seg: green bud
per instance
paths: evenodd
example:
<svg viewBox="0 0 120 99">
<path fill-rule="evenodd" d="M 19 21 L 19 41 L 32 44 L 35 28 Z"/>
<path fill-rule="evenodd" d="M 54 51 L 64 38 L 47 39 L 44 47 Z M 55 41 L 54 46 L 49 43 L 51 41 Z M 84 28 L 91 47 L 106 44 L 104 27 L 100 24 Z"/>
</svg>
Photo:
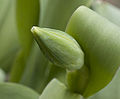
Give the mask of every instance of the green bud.
<svg viewBox="0 0 120 99">
<path fill-rule="evenodd" d="M 79 69 L 83 66 L 84 62 L 84 54 L 81 49 L 77 42 L 70 36 L 67 34 L 61 31 L 52 29 L 45 28 L 33 27 L 31 31 L 32 31 L 35 38 L 38 43 L 39 46 L 42 51 L 48 59 L 56 65 L 59 66 L 66 68 L 69 70 L 72 70 Z"/>
</svg>

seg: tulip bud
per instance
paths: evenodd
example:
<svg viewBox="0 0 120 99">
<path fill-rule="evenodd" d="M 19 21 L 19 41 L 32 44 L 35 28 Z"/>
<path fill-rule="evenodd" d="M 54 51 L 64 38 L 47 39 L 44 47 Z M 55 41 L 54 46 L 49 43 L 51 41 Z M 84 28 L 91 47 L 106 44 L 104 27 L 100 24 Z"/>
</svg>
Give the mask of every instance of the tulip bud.
<svg viewBox="0 0 120 99">
<path fill-rule="evenodd" d="M 42 51 L 48 59 L 56 65 L 59 66 L 66 68 L 69 70 L 74 70 L 79 69 L 83 66 L 84 62 L 84 54 L 81 49 L 79 45 L 72 37 L 65 33 L 61 31 L 52 29 L 45 28 L 33 27 L 31 31 L 32 31 L 35 38 L 38 43 L 39 46 Z"/>
</svg>

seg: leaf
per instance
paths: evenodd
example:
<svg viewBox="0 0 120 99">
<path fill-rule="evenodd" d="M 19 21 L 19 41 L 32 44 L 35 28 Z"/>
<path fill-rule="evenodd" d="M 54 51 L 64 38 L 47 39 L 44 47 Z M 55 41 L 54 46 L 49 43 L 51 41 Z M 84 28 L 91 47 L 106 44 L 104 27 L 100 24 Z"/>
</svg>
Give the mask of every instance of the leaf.
<svg viewBox="0 0 120 99">
<path fill-rule="evenodd" d="M 120 26 L 120 9 L 109 3 L 104 1 L 105 2 L 101 1 L 97 1 L 93 3 L 92 8 L 92 9 L 102 16 L 106 18 L 110 21 L 119 26 Z"/>
<path fill-rule="evenodd" d="M 43 27 L 52 28 L 64 31 L 67 24 L 69 20 L 69 19 L 73 13 L 78 7 L 82 5 L 89 6 L 90 6 L 93 0 L 74 0 L 76 1 L 72 0 L 41 0 L 41 16 L 40 23 L 40 27 Z M 45 17 L 46 16 L 48 17 Z"/>
<path fill-rule="evenodd" d="M 1 68 L 0 71 L 0 82 L 4 82 L 6 77 L 5 74 L 5 73 Z"/>
<path fill-rule="evenodd" d="M 44 88 L 46 85 L 48 81 L 47 79 L 49 75 L 49 70 L 51 67 L 50 65 L 49 67 L 47 61 L 49 60 L 46 60 L 45 56 L 41 53 L 39 48 L 37 44 L 35 42 L 32 49 L 32 52 L 29 58 L 28 59 L 25 70 L 24 71 L 22 78 L 20 81 L 20 83 L 25 85 L 29 86 L 34 89 L 40 93 L 41 93 Z M 57 72 L 56 70 L 55 72 Z"/>
<path fill-rule="evenodd" d="M 31 50 L 28 48 L 31 48 L 33 40 L 33 38 L 30 30 L 33 25 L 38 25 L 39 17 L 39 0 L 24 0 L 26 1 L 22 0 L 17 0 L 16 3 L 16 13 L 17 25 L 19 37 L 21 45 L 23 50 L 29 50 L 27 51 Z"/>
<path fill-rule="evenodd" d="M 116 72 L 120 65 L 120 55 L 119 57 L 120 51 L 120 28 L 116 25 L 112 23 L 103 17 L 102 17 L 95 12 L 84 6 L 82 6 L 78 8 L 72 16 L 70 20 L 66 29 L 66 32 L 75 38 L 80 45 L 85 55 L 85 64 L 88 68 L 90 73 L 89 81 L 85 90 L 83 94 L 86 97 L 92 95 L 97 92 L 103 88 L 108 84 L 109 84 L 112 79 L 116 73 Z"/>
<path fill-rule="evenodd" d="M 57 80 L 55 79 L 53 79 L 47 86 L 44 90 L 39 99 L 80 99 L 83 97 L 78 94 L 72 93 L 66 88 L 66 86 Z"/>
<path fill-rule="evenodd" d="M 20 42 L 21 46 L 20 55 L 18 51 L 18 55 L 19 54 L 16 58 L 16 61 L 15 61 L 11 71 L 10 81 L 13 82 L 19 82 L 21 79 L 24 72 L 25 66 L 26 68 L 27 60 L 28 59 L 32 48 L 33 42 L 32 33 L 31 35 L 30 29 L 33 25 L 37 25 L 38 24 L 39 16 L 39 0 L 17 0 L 16 3 L 16 13 L 17 25 L 19 37 Z M 18 70 L 19 72 L 19 73 L 17 72 Z"/>
<path fill-rule="evenodd" d="M 87 99 L 120 99 L 120 93 L 119 95 L 120 91 L 120 70 L 119 68 L 115 76 L 111 82 L 110 84 L 100 91 L 91 97 Z"/>
<path fill-rule="evenodd" d="M 5 99 L 38 99 L 39 98 L 39 94 L 29 88 L 28 88 L 24 86 L 12 83 L 0 83 L 0 98 Z"/>
<path fill-rule="evenodd" d="M 1 26 L 0 24 L 0 67 L 6 71 L 7 71 L 7 73 L 10 68 L 12 64 L 16 54 L 19 48 L 19 44 L 17 32 L 16 26 L 15 15 L 15 0 L 0 0 L 1 3 L 0 4 L 4 4 L 1 6 L 0 7 L 2 7 L 2 12 L 0 12 L 0 16 L 2 19 L 0 19 L 1 20 L 2 20 L 2 24 L 0 20 L 0 22 Z M 3 14 L 4 11 L 4 16 Z"/>
<path fill-rule="evenodd" d="M 8 13 L 7 13 L 9 10 L 9 6 L 10 8 L 11 2 L 8 0 L 1 0 L 0 3 L 0 29 L 1 29 L 6 17 L 7 17 Z"/>
</svg>

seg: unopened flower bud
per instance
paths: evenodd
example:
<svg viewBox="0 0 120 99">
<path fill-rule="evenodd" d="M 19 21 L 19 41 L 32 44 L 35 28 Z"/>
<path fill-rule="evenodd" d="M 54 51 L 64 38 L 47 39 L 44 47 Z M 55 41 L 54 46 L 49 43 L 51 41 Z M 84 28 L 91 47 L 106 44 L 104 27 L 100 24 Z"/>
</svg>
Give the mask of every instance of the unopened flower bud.
<svg viewBox="0 0 120 99">
<path fill-rule="evenodd" d="M 58 30 L 46 28 L 33 27 L 31 31 L 32 31 L 35 38 L 40 48 L 45 55 L 50 61 L 56 65 L 61 67 L 66 68 L 69 70 L 74 70 L 79 69 L 83 66 L 84 62 L 84 54 L 79 45 L 75 40 L 75 39 L 68 35 L 68 34 Z"/>
</svg>

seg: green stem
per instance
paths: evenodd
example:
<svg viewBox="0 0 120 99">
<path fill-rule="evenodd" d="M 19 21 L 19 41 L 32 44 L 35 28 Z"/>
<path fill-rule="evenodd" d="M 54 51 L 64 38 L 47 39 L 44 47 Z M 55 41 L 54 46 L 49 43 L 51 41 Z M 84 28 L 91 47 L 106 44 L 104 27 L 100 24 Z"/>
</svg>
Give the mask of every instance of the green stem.
<svg viewBox="0 0 120 99">
<path fill-rule="evenodd" d="M 21 80 L 21 75 L 23 74 L 24 70 L 24 68 L 26 64 L 25 65 L 26 57 L 23 55 L 25 54 L 23 50 L 21 50 L 18 54 L 16 59 L 13 65 L 10 76 L 10 81 L 13 82 L 19 82 L 20 78 Z"/>
</svg>

